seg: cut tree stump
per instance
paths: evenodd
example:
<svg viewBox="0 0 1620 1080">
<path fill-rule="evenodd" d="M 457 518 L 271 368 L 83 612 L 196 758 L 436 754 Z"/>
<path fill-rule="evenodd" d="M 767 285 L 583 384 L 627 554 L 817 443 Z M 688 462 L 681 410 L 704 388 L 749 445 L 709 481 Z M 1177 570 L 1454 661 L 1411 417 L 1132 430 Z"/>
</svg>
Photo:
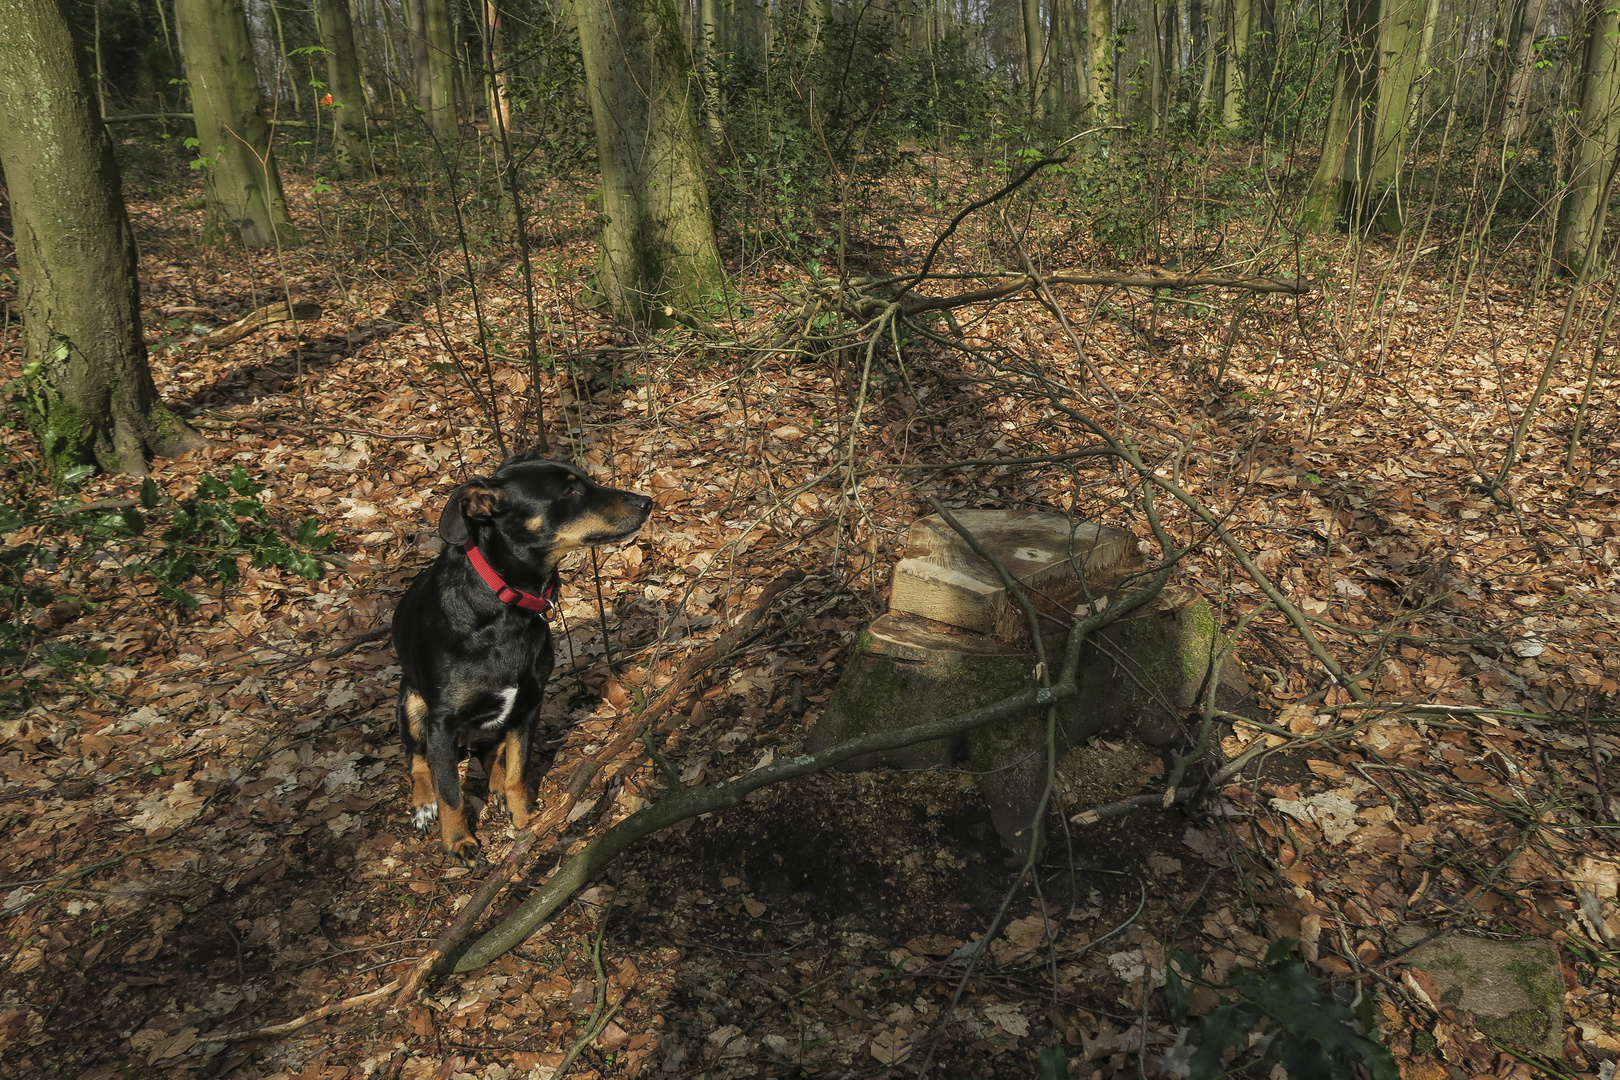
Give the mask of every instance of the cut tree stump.
<svg viewBox="0 0 1620 1080">
<path fill-rule="evenodd" d="M 1043 617 L 1042 634 L 1063 628 L 1078 600 L 1111 593 L 1124 577 L 1142 567 L 1134 539 L 1129 533 L 1055 515 L 1024 511 L 961 511 L 952 514 L 1008 570 Z M 901 561 L 895 566 L 889 611 L 907 614 L 1011 642 L 1029 643 L 1028 618 L 1014 597 L 1009 595 L 994 567 L 980 558 L 942 518 L 931 514 L 912 523 Z"/>
<path fill-rule="evenodd" d="M 867 733 L 908 727 L 994 703 L 1028 688 L 1036 675 L 1025 615 L 991 568 L 936 516 L 913 523 L 905 558 L 896 568 L 890 609 L 863 633 L 806 748 L 811 752 Z M 1059 708 L 1059 755 L 1104 733 L 1128 732 L 1150 746 L 1164 747 L 1182 736 L 1223 646 L 1212 609 L 1193 589 L 1168 585 L 1155 601 L 1103 630 L 1083 648 L 1076 681 L 1081 693 Z M 1027 512 L 963 511 L 954 516 L 1021 581 L 1041 612 L 1049 662 L 1059 663 L 1074 607 L 1106 603 L 1142 565 L 1129 533 Z M 1045 781 L 1045 709 L 1036 709 L 947 742 L 921 744 L 844 763 L 844 769 L 962 767 L 972 772 L 989 805 L 998 836 L 1016 856 L 1028 851 L 1028 829 Z M 1223 706 L 1237 708 L 1249 691 L 1234 663 L 1221 670 Z"/>
</svg>

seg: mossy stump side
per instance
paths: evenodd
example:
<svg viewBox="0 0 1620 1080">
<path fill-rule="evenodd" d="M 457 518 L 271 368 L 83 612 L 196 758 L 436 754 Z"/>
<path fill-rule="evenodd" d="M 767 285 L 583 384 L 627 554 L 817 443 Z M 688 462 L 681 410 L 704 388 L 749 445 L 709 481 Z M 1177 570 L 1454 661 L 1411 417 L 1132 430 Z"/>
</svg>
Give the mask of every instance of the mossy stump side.
<svg viewBox="0 0 1620 1080">
<path fill-rule="evenodd" d="M 1035 655 L 1029 648 L 893 611 L 877 619 L 862 637 L 808 743 L 810 752 L 862 734 L 899 729 L 991 704 L 1028 688 L 1034 682 Z M 1077 675 L 1079 695 L 1058 707 L 1058 755 L 1099 735 L 1127 731 L 1148 746 L 1163 747 L 1177 739 L 1196 704 L 1221 645 L 1210 605 L 1190 589 L 1170 588 L 1155 603 L 1107 628 L 1084 646 Z M 996 722 L 958 739 L 920 744 L 882 755 L 871 755 L 844 763 L 844 769 L 962 767 L 972 772 L 988 803 L 998 835 L 1015 855 L 1028 852 L 1027 832 L 1045 782 L 1045 708 Z M 1248 691 L 1234 665 L 1226 664 L 1222 674 L 1224 701 L 1235 705 Z M 1048 657 L 1062 656 L 1062 638 L 1046 637 Z"/>
</svg>

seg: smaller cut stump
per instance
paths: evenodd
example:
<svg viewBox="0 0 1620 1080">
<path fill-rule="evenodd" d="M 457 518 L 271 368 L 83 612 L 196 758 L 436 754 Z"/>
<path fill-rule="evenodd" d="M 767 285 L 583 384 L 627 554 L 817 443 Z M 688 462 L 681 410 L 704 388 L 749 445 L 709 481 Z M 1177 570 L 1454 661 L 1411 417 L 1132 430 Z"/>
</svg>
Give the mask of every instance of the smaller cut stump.
<svg viewBox="0 0 1620 1080">
<path fill-rule="evenodd" d="M 937 515 L 914 521 L 894 575 L 889 609 L 860 637 L 827 709 L 808 740 L 811 753 L 849 738 L 954 716 L 1005 699 L 1034 685 L 1036 663 L 1026 614 L 995 572 Z M 1224 648 L 1209 605 L 1191 589 L 1168 585 L 1156 600 L 1095 635 L 1083 648 L 1077 679 L 1080 694 L 1059 707 L 1059 756 L 1101 734 L 1128 732 L 1150 746 L 1164 747 L 1183 735 L 1185 717 L 1195 709 Z M 1037 609 L 1049 664 L 1060 664 L 1068 625 L 1143 583 L 1144 569 L 1134 537 L 1123 531 L 1054 515 L 1022 511 L 955 511 L 954 516 L 1008 570 Z M 1028 828 L 1046 780 L 1044 707 L 952 738 L 850 760 L 844 769 L 962 767 L 974 773 L 1003 843 L 1017 855 L 1028 851 Z M 1220 673 L 1225 706 L 1236 706 L 1248 691 L 1234 664 L 1226 663 Z"/>
</svg>

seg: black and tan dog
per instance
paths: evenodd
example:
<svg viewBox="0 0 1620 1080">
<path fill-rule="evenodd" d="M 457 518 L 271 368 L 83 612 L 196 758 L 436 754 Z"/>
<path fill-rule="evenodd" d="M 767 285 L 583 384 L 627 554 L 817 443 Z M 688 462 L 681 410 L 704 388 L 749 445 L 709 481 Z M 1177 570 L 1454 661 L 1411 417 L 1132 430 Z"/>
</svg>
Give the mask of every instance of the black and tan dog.
<svg viewBox="0 0 1620 1080">
<path fill-rule="evenodd" d="M 490 804 L 504 801 L 517 828 L 528 824 L 536 778 L 530 775 L 543 691 L 553 667 L 554 649 L 544 612 L 556 602 L 559 562 L 573 550 L 629 538 L 647 521 L 651 498 L 594 484 L 579 468 L 526 453 L 508 459 L 491 476 L 466 482 L 452 492 L 438 527 L 446 546 L 430 568 L 414 580 L 396 610 L 392 630 L 402 672 L 397 718 L 413 776 L 413 822 L 422 830 L 437 817 L 445 850 L 469 866 L 482 859 L 461 792 L 458 763 L 469 750 L 481 754 L 489 780 Z"/>
</svg>

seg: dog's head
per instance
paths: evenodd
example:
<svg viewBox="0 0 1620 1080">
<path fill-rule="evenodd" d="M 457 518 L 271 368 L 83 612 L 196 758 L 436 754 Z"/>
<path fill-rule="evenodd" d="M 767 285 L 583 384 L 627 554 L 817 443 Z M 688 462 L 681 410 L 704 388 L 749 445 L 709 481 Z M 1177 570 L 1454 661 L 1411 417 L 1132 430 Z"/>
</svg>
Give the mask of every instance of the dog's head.
<svg viewBox="0 0 1620 1080">
<path fill-rule="evenodd" d="M 461 545 L 487 531 L 497 532 L 509 548 L 531 565 L 548 570 L 571 551 L 630 538 L 645 523 L 652 507 L 652 498 L 596 484 L 576 466 L 525 453 L 506 459 L 491 477 L 471 480 L 454 489 L 439 523 L 439 535 L 449 545 Z"/>
</svg>

